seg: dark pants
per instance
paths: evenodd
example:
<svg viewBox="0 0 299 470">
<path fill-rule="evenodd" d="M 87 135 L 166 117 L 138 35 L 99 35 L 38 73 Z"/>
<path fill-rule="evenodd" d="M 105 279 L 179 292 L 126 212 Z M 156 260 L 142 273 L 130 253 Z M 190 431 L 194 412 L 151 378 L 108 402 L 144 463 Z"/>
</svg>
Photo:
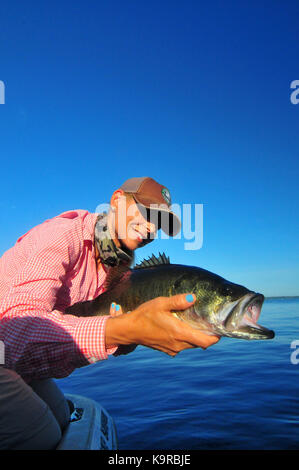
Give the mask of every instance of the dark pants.
<svg viewBox="0 0 299 470">
<path fill-rule="evenodd" d="M 42 450 L 55 449 L 61 439 L 62 431 L 69 422 L 70 412 L 68 404 L 63 394 L 52 379 L 34 381 L 27 385 L 19 375 L 13 371 L 0 366 L 0 449 L 23 450 Z"/>
</svg>

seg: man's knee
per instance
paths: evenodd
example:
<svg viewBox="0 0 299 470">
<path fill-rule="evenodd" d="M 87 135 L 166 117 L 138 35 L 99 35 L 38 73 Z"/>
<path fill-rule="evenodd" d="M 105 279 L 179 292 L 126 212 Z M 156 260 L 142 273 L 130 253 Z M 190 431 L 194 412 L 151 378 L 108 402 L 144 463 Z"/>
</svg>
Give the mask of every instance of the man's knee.
<svg viewBox="0 0 299 470">
<path fill-rule="evenodd" d="M 56 447 L 61 437 L 61 430 L 59 425 L 48 405 L 24 382 L 20 376 L 13 371 L 0 366 L 0 449 L 52 449 Z"/>
<path fill-rule="evenodd" d="M 36 394 L 46 403 L 47 403 L 60 426 L 61 430 L 65 428 L 69 422 L 70 418 L 70 410 L 66 398 L 53 379 L 44 379 L 42 380 L 35 380 L 30 383 L 30 385 Z"/>
</svg>

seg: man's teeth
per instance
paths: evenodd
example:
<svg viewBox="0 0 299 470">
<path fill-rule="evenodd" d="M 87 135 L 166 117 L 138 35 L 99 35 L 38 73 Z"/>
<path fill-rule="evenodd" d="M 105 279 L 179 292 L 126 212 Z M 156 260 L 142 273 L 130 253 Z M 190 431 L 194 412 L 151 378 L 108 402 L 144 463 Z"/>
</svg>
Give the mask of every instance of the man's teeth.
<svg viewBox="0 0 299 470">
<path fill-rule="evenodd" d="M 141 240 L 143 239 L 143 236 L 141 234 L 138 230 L 134 229 L 134 231 L 136 234 L 138 239 Z"/>
<path fill-rule="evenodd" d="M 145 238 L 146 238 L 146 234 L 144 234 L 140 231 L 136 229 L 135 228 L 135 232 L 140 236 L 138 237 Z"/>
</svg>

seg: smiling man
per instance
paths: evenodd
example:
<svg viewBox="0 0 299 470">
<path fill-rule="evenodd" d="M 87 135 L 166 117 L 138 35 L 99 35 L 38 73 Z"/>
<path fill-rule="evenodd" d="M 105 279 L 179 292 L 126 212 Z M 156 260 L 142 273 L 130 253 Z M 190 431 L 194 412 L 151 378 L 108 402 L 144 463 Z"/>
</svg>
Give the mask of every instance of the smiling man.
<svg viewBox="0 0 299 470">
<path fill-rule="evenodd" d="M 15 245 L 3 255 L 0 261 L 0 339 L 5 345 L 5 364 L 0 369 L 0 449 L 48 449 L 55 448 L 69 419 L 69 409 L 65 398 L 51 378 L 67 377 L 74 369 L 105 359 L 110 355 L 132 350 L 137 343 L 160 350 L 173 356 L 183 349 L 197 347 L 206 348 L 218 341 L 218 337 L 206 335 L 173 317 L 171 310 L 188 308 L 196 300 L 188 293 L 167 298 L 158 298 L 143 304 L 129 314 L 122 313 L 121 306 L 111 307 L 108 316 L 79 318 L 64 312 L 75 303 L 93 299 L 105 292 L 105 280 L 111 268 L 123 265 L 131 267 L 135 250 L 154 240 L 157 230 L 161 229 L 173 237 L 180 229 L 180 221 L 171 210 L 171 201 L 168 189 L 151 178 L 130 178 L 112 195 L 108 214 L 94 214 L 84 210 L 69 211 L 50 219 L 35 227 L 18 239 Z"/>
</svg>

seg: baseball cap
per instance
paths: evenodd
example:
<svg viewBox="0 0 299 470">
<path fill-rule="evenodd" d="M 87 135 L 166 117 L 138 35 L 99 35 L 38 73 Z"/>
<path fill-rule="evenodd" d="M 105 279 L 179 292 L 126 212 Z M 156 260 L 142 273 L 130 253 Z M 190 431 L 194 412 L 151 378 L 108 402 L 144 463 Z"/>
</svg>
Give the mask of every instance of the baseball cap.
<svg viewBox="0 0 299 470">
<path fill-rule="evenodd" d="M 161 214 L 160 223 L 162 229 L 168 236 L 174 236 L 181 230 L 181 223 L 179 218 L 175 213 L 171 211 L 171 197 L 168 188 L 160 184 L 150 177 L 134 177 L 125 181 L 119 189 L 121 189 L 127 193 L 131 193 L 137 203 L 142 205 L 147 209 L 157 211 Z"/>
</svg>

